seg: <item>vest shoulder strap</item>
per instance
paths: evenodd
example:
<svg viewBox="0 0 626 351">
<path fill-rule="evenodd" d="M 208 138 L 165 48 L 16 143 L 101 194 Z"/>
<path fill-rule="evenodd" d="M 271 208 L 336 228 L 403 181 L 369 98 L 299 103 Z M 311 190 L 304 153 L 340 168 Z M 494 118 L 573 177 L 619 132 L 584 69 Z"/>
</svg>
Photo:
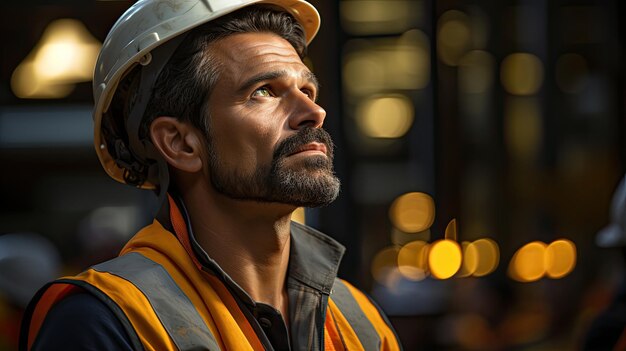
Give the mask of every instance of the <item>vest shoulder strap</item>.
<svg viewBox="0 0 626 351">
<path fill-rule="evenodd" d="M 380 336 L 359 305 L 357 301 L 341 279 L 336 278 L 332 289 L 331 298 L 353 329 L 362 345 L 365 350 L 380 350 L 381 341 Z"/>
<path fill-rule="evenodd" d="M 220 350 L 218 343 L 213 335 L 190 300 L 161 265 L 138 253 L 132 252 L 92 267 L 96 271 L 109 273 L 124 279 L 131 283 L 145 295 L 165 329 L 179 350 Z"/>
</svg>

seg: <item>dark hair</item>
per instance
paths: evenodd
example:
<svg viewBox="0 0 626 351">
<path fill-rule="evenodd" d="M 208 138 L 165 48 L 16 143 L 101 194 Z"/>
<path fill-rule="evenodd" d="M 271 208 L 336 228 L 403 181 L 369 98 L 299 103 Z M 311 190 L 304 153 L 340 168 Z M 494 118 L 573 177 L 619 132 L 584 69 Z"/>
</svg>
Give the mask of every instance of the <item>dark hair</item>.
<svg viewBox="0 0 626 351">
<path fill-rule="evenodd" d="M 276 34 L 289 42 L 301 58 L 306 57 L 306 41 L 304 29 L 288 12 L 266 5 L 254 5 L 234 12 L 195 28 L 188 33 L 158 76 L 139 129 L 139 140 L 149 137 L 149 126 L 157 116 L 171 116 L 190 123 L 207 135 L 209 128 L 209 118 L 206 107 L 210 95 L 219 77 L 220 65 L 227 64 L 216 59 L 211 50 L 211 44 L 232 34 L 255 32 L 267 32 Z M 133 69 L 119 84 L 111 104 L 110 118 L 103 120 L 105 136 L 108 140 L 120 139 L 128 146 L 128 137 L 124 125 L 132 108 L 139 79 L 140 65 Z M 147 178 L 148 167 L 131 167 L 121 164 L 126 170 L 128 184 L 139 185 Z M 108 141 L 109 151 L 117 160 L 121 158 L 113 143 Z"/>
<path fill-rule="evenodd" d="M 220 66 L 227 63 L 216 60 L 211 50 L 211 44 L 216 41 L 232 34 L 254 32 L 268 32 L 277 34 L 287 40 L 295 49 L 302 59 L 306 53 L 306 45 L 304 31 L 301 25 L 288 13 L 261 6 L 255 6 L 240 10 L 199 27 L 188 34 L 161 73 L 158 78 L 142 122 L 141 137 L 147 137 L 149 125 L 156 117 L 164 115 L 176 117 L 184 121 L 189 121 L 197 128 L 201 130 L 207 130 L 209 120 L 206 107 L 209 97 L 219 77 L 220 71 Z"/>
</svg>

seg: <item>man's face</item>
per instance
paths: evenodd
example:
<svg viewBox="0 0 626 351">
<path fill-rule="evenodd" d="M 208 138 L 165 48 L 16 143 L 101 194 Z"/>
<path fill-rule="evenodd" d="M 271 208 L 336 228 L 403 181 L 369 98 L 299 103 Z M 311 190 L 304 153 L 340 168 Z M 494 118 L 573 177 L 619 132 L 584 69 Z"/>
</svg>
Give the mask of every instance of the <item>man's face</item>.
<svg viewBox="0 0 626 351">
<path fill-rule="evenodd" d="M 276 35 L 268 33 L 247 33 L 231 35 L 211 45 L 216 59 L 220 64 L 220 77 L 215 85 L 208 104 L 209 124 L 207 166 L 212 185 L 219 192 L 231 198 L 267 202 L 272 202 L 311 207 L 324 205 L 333 201 L 338 194 L 340 182 L 333 174 L 333 143 L 328 133 L 321 129 L 326 113 L 315 101 L 318 93 L 317 81 L 288 42 Z"/>
</svg>

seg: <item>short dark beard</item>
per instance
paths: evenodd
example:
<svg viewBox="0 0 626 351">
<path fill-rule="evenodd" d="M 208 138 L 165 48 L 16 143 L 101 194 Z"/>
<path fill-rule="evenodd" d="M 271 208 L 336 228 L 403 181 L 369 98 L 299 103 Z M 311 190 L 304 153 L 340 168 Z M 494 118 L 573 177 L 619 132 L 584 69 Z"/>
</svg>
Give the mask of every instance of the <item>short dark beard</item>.
<svg viewBox="0 0 626 351">
<path fill-rule="evenodd" d="M 233 199 L 290 204 L 295 206 L 310 207 L 318 207 L 326 205 L 335 200 L 338 195 L 340 187 L 340 180 L 334 175 L 333 166 L 334 144 L 329 134 L 321 128 L 304 127 L 296 134 L 286 139 L 279 144 L 274 151 L 271 164 L 257 168 L 253 174 L 240 174 L 226 170 L 216 154 L 211 138 L 207 138 L 209 146 L 209 168 L 212 186 L 220 193 Z M 319 155 L 310 156 L 302 160 L 298 169 L 286 167 L 285 159 L 297 151 L 301 147 L 312 142 L 317 142 L 325 144 L 327 149 L 327 157 Z"/>
</svg>

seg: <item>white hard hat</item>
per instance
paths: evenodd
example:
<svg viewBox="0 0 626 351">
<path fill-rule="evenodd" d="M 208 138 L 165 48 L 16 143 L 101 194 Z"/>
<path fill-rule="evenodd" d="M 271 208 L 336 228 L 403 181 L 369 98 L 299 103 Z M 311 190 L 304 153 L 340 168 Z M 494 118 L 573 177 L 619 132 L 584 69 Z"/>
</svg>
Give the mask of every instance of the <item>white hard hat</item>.
<svg viewBox="0 0 626 351">
<path fill-rule="evenodd" d="M 626 246 L 626 177 L 624 177 L 615 191 L 613 196 L 610 213 L 610 224 L 597 233 L 596 240 L 596 245 L 603 247 L 621 247 Z"/>
<path fill-rule="evenodd" d="M 96 64 L 93 82 L 93 88 L 95 104 L 93 113 L 94 125 L 94 145 L 101 164 L 107 173 L 116 180 L 125 184 L 124 169 L 118 166 L 108 150 L 102 129 L 102 117 L 108 109 L 118 85 L 125 74 L 138 64 L 149 65 L 153 61 L 152 52 L 158 48 L 163 49 L 164 44 L 194 28 L 237 10 L 255 4 L 269 4 L 283 9 L 292 15 L 303 27 L 308 45 L 320 28 L 320 16 L 316 9 L 305 0 L 139 0 L 124 13 L 114 25 L 105 40 Z M 157 188 L 154 180 L 148 180 L 140 184 L 140 188 L 151 189 Z M 175 50 L 175 46 L 168 50 Z"/>
</svg>

